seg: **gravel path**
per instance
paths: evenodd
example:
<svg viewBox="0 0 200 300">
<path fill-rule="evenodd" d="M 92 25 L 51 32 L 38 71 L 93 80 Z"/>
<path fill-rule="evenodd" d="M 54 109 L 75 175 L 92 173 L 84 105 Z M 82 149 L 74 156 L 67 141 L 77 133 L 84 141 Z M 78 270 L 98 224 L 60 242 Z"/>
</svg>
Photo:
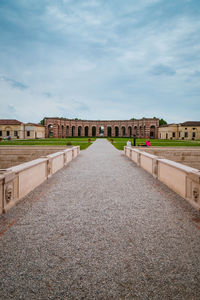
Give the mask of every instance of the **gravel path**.
<svg viewBox="0 0 200 300">
<path fill-rule="evenodd" d="M 6 214 L 0 217 L 1 235 L 0 255 L 1 261 L 0 274 L 0 299 L 37 299 L 137 299 L 141 300 L 154 299 L 180 299 L 193 300 L 200 299 L 200 222 L 200 213 L 193 210 L 185 201 L 132 162 L 104 139 L 99 139 L 91 147 L 81 152 L 80 156 L 27 196 L 15 207 Z"/>
</svg>

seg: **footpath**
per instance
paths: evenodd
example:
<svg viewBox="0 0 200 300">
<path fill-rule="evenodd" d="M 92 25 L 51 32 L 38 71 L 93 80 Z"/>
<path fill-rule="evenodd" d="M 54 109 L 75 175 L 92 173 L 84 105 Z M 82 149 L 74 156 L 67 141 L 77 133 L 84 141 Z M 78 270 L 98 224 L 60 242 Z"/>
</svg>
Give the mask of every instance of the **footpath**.
<svg viewBox="0 0 200 300">
<path fill-rule="evenodd" d="M 120 151 L 116 150 L 106 139 L 99 139 L 91 146 L 82 152 L 74 161 L 58 172 L 27 196 L 5 215 L 0 216 L 0 299 L 24 299 L 28 300 L 51 299 L 132 299 L 136 300 L 163 299 L 200 300 L 200 222 L 200 213 L 195 211 L 188 203 L 131 161 Z"/>
</svg>

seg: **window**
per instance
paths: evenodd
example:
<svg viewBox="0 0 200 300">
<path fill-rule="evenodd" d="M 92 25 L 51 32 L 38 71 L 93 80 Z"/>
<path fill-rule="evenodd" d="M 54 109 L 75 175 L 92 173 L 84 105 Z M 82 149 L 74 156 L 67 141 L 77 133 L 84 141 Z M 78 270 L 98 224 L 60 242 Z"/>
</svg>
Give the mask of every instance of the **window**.
<svg viewBox="0 0 200 300">
<path fill-rule="evenodd" d="M 160 140 L 161 138 L 161 132 L 160 134 Z"/>
<path fill-rule="evenodd" d="M 194 131 L 192 134 L 193 139 L 194 138 L 196 137 L 196 133 Z"/>
<path fill-rule="evenodd" d="M 175 137 L 175 132 L 173 132 L 172 135 L 172 137 Z"/>
<path fill-rule="evenodd" d="M 6 131 L 6 135 L 9 136 L 10 136 L 10 131 Z"/>
<path fill-rule="evenodd" d="M 187 128 L 184 129 L 187 130 Z"/>
<path fill-rule="evenodd" d="M 184 135 L 186 139 L 188 136 L 188 132 L 185 132 L 185 135 Z"/>
<path fill-rule="evenodd" d="M 179 139 L 181 136 L 181 132 L 179 132 Z"/>
<path fill-rule="evenodd" d="M 0 131 L 0 136 L 2 136 L 2 131 Z"/>
<path fill-rule="evenodd" d="M 196 130 L 196 128 L 193 128 L 193 130 Z"/>
<path fill-rule="evenodd" d="M 18 135 L 18 131 L 14 131 L 14 136 L 17 137 Z"/>
<path fill-rule="evenodd" d="M 168 139 L 168 133 L 166 133 L 166 139 Z"/>
<path fill-rule="evenodd" d="M 30 136 L 30 131 L 27 131 L 27 136 L 31 137 Z"/>
</svg>

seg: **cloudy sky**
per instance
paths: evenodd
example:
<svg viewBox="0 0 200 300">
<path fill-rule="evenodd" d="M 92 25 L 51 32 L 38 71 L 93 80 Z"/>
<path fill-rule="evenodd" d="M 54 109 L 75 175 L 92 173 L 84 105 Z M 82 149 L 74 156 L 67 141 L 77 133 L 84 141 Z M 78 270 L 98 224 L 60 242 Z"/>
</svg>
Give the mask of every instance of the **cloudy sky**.
<svg viewBox="0 0 200 300">
<path fill-rule="evenodd" d="M 157 116 L 171 122 L 178 122 L 190 120 L 200 120 L 200 0 L 54 0 L 0 0 L 0 118 L 15 118 L 25 122 L 29 121 L 38 122 L 45 116 L 54 116 L 72 118 L 76 117 L 84 119 L 125 119 Z"/>
</svg>

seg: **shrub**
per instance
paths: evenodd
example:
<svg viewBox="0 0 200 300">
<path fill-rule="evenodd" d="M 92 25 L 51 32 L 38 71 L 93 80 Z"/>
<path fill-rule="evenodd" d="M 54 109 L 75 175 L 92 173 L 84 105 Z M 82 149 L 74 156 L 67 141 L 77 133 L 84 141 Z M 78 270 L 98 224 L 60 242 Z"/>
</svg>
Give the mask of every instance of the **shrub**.
<svg viewBox="0 0 200 300">
<path fill-rule="evenodd" d="M 70 142 L 69 140 L 66 144 L 67 146 L 71 146 L 72 144 L 71 140 Z"/>
</svg>

